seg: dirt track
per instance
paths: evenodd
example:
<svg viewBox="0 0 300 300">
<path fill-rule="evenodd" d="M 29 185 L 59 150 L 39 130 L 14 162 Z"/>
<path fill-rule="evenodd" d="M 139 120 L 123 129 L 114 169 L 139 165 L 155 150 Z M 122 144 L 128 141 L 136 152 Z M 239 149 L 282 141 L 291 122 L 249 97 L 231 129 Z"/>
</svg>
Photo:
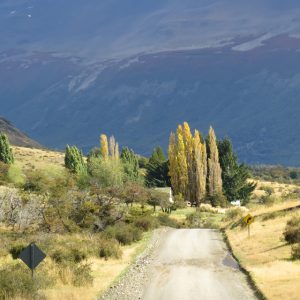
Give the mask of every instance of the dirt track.
<svg viewBox="0 0 300 300">
<path fill-rule="evenodd" d="M 229 253 L 220 233 L 218 231 L 206 229 L 176 229 L 165 232 L 161 237 L 160 246 L 155 250 L 153 262 L 150 271 L 150 277 L 147 285 L 143 293 L 142 299 L 149 300 L 199 300 L 201 299 L 206 300 L 210 299 L 215 300 L 233 300 L 256 299 L 253 292 L 248 285 L 244 274 L 239 270 L 239 266 Z"/>
</svg>

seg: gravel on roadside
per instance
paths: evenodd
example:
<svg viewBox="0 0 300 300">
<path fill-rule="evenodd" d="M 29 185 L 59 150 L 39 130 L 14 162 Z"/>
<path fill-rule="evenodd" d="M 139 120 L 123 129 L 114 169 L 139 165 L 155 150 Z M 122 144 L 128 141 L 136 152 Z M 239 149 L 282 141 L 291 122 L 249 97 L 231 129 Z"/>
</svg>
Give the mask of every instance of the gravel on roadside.
<svg viewBox="0 0 300 300">
<path fill-rule="evenodd" d="M 147 283 L 149 276 L 149 270 L 152 263 L 154 259 L 154 250 L 157 248 L 160 241 L 160 237 L 162 233 L 167 231 L 167 228 L 161 228 L 156 230 L 155 230 L 147 246 L 145 251 L 138 256 L 134 262 L 128 269 L 125 274 L 118 282 L 113 285 L 101 296 L 99 300 L 135 300 L 142 299 L 144 288 Z"/>
</svg>

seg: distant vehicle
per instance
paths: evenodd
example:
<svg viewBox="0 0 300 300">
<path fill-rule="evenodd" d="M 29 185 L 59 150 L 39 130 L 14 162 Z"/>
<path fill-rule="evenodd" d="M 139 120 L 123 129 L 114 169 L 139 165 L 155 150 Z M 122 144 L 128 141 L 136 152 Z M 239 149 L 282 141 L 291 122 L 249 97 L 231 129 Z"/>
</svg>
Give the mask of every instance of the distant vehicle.
<svg viewBox="0 0 300 300">
<path fill-rule="evenodd" d="M 240 207 L 241 205 L 241 201 L 239 200 L 235 200 L 237 201 L 231 201 L 231 203 L 233 206 L 237 206 Z"/>
</svg>

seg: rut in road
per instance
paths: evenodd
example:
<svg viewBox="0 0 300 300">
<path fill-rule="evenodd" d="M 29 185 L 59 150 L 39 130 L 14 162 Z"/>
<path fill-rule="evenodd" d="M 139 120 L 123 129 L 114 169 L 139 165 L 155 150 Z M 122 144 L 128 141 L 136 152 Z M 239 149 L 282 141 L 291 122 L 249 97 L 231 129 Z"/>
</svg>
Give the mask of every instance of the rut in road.
<svg viewBox="0 0 300 300">
<path fill-rule="evenodd" d="M 143 293 L 142 299 L 149 300 L 207 300 L 241 300 L 256 299 L 254 293 L 248 285 L 245 275 L 241 272 L 237 263 L 230 254 L 220 232 L 208 229 L 176 229 L 165 232 L 161 237 L 161 245 L 156 249 L 154 263 L 151 268 L 149 281 Z"/>
</svg>

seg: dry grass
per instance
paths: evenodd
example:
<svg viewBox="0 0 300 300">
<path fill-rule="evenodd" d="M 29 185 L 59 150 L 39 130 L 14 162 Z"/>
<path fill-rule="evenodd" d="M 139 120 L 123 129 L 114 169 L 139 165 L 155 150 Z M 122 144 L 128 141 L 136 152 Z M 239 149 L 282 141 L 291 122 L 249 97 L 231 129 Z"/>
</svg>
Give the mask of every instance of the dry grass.
<svg viewBox="0 0 300 300">
<path fill-rule="evenodd" d="M 258 286 L 268 299 L 279 299 L 300 300 L 300 262 L 291 261 L 291 246 L 286 244 L 282 234 L 286 225 L 287 220 L 290 219 L 295 212 L 288 212 L 287 214 L 277 216 L 276 218 L 265 221 L 261 218 L 257 218 L 251 226 L 251 237 L 247 238 L 247 229 L 236 228 L 232 230 L 226 230 L 226 232 L 235 254 L 242 264 L 252 275 Z M 249 211 L 254 215 L 277 211 L 300 204 L 299 199 L 278 204 L 271 207 L 264 207 L 257 210 Z"/>
<path fill-rule="evenodd" d="M 250 180 L 258 185 L 255 191 L 254 192 L 254 196 L 259 197 L 260 197 L 266 194 L 266 192 L 262 189 L 265 187 L 269 187 L 273 189 L 274 191 L 273 195 L 281 197 L 285 196 L 300 188 L 299 186 L 292 184 L 286 184 L 282 183 L 257 180 Z"/>
<path fill-rule="evenodd" d="M 64 170 L 64 153 L 47 150 L 34 149 L 21 147 L 13 147 L 13 150 L 15 158 L 15 162 L 16 166 L 21 168 L 23 172 L 25 170 L 37 169 L 44 170 L 50 172 L 60 172 Z"/>
</svg>

